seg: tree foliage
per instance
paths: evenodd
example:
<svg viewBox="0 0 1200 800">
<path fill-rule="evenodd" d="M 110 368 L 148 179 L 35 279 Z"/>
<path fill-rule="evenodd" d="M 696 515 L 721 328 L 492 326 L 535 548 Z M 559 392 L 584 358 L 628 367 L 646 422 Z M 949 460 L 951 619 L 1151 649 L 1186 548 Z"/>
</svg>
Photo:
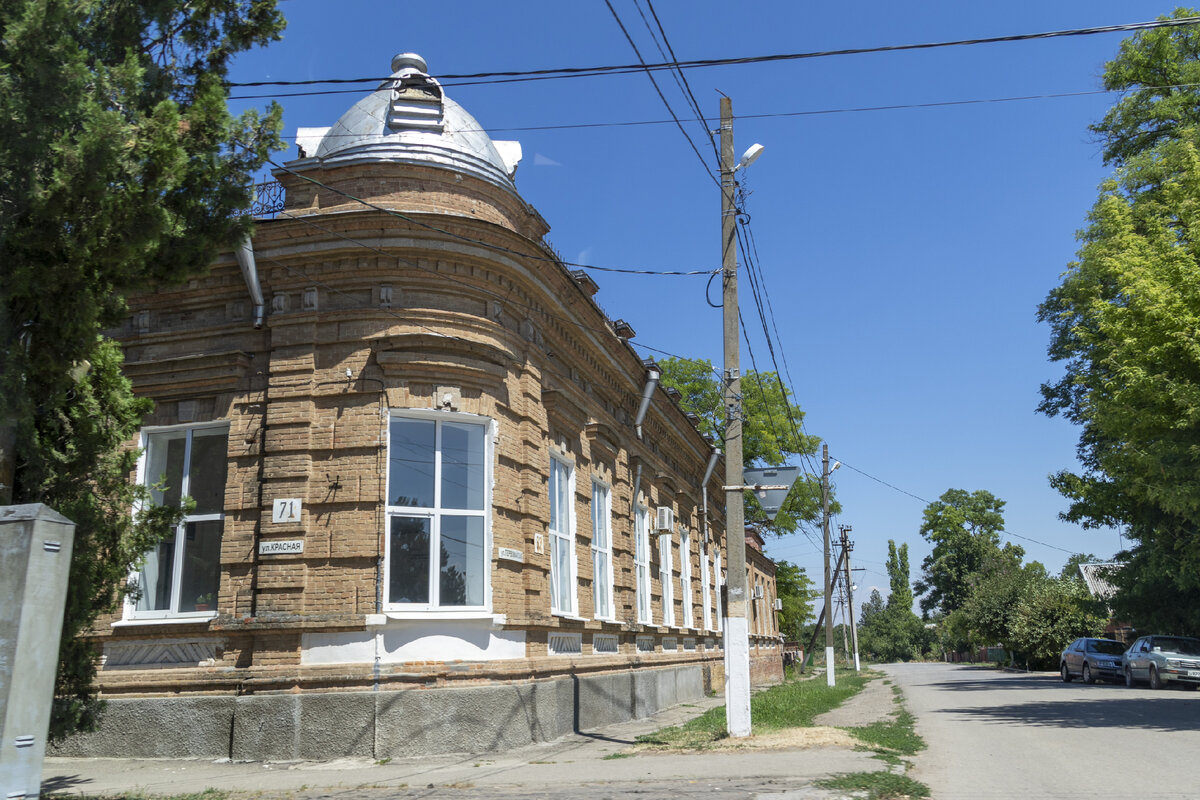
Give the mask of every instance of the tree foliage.
<svg viewBox="0 0 1200 800">
<path fill-rule="evenodd" d="M 1064 518 L 1087 527 L 1116 526 L 1124 528 L 1135 547 L 1118 557 L 1135 565 L 1118 577 L 1114 609 L 1136 627 L 1176 624 L 1186 630 L 1200 628 L 1200 484 L 1194 479 L 1200 469 L 1200 156 L 1197 145 L 1200 122 L 1200 93 L 1195 86 L 1168 86 L 1200 80 L 1200 31 L 1193 27 L 1141 32 L 1124 43 L 1118 56 L 1106 66 L 1105 84 L 1130 91 L 1095 128 L 1104 138 L 1107 158 L 1120 169 L 1103 185 L 1080 240 L 1078 256 L 1039 308 L 1039 319 L 1051 326 L 1049 357 L 1065 366 L 1061 380 L 1043 385 L 1042 414 L 1062 416 L 1081 428 L 1077 452 L 1083 469 L 1053 474 L 1051 484 L 1071 501 Z M 1161 603 L 1144 598 L 1146 585 L 1154 585 Z M 1195 13 L 1180 9 L 1176 17 Z"/>
<path fill-rule="evenodd" d="M 1010 624 L 1010 640 L 1025 656 L 1028 663 L 1044 668 L 1056 666 L 1065 644 L 1080 636 L 1097 636 L 1104 628 L 1106 617 L 1089 594 L 1082 581 L 1077 579 L 1045 577 L 1032 583 L 1018 604 Z"/>
<path fill-rule="evenodd" d="M 988 560 L 1000 554 L 1018 564 L 1024 554 L 1023 549 L 1010 543 L 1001 545 L 1000 533 L 1004 526 L 1002 511 L 1005 503 L 987 491 L 980 490 L 969 493 L 960 489 L 950 489 L 925 509 L 920 535 L 933 545 L 931 553 L 922 561 L 922 576 L 914 588 L 922 597 L 920 603 L 922 611 L 927 614 L 935 610 L 948 615 L 964 603 L 970 591 L 972 576 L 979 572 Z"/>
<path fill-rule="evenodd" d="M 1102 78 L 1106 90 L 1126 93 L 1091 129 L 1102 141 L 1105 161 L 1120 166 L 1168 141 L 1192 139 L 1196 129 L 1200 127 L 1200 25 L 1143 30 L 1122 43 L 1118 56 L 1107 64 Z M 1168 18 L 1197 17 L 1196 10 L 1180 7 Z"/>
<path fill-rule="evenodd" d="M 813 601 L 821 595 L 804 569 L 785 560 L 776 563 L 776 595 L 782 602 L 782 609 L 780 613 L 780 630 L 785 638 L 800 640 L 805 624 L 813 617 Z"/>
<path fill-rule="evenodd" d="M 803 411 L 791 401 L 791 393 L 780 381 L 776 373 L 750 371 L 741 378 L 743 422 L 743 460 L 745 467 L 757 464 L 779 466 L 796 457 L 812 457 L 820 447 L 820 439 L 802 432 Z M 662 386 L 680 391 L 680 406 L 699 417 L 699 431 L 717 443 L 724 443 L 725 413 L 721 384 L 711 362 L 703 359 L 667 358 L 660 362 Z M 772 523 L 761 510 L 755 498 L 747 492 L 747 522 L 779 533 L 795 531 L 801 525 L 818 522 L 822 515 L 820 475 L 802 472 L 789 494 L 777 519 Z M 831 512 L 835 513 L 841 508 L 831 497 Z"/>
<path fill-rule="evenodd" d="M 0 5 L 0 268 L 0 427 L 15 434 L 14 503 L 45 503 L 77 522 L 52 731 L 55 737 L 94 725 L 98 705 L 92 691 L 94 653 L 77 637 L 102 611 L 113 608 L 122 579 L 145 550 L 170 527 L 173 513 L 160 512 L 132 520 L 129 506 L 141 495 L 127 483 L 136 455 L 121 450 L 149 409 L 120 375 L 121 353 L 99 333 L 123 321 L 127 293 L 182 279 L 205 269 L 220 248 L 235 245 L 249 230 L 250 179 L 272 149 L 280 149 L 280 110 L 230 117 L 223 83 L 232 55 L 276 39 L 284 23 L 272 0 L 121 1 L 83 0 L 11 0 Z"/>
<path fill-rule="evenodd" d="M 872 659 L 886 662 L 907 661 L 919 658 L 928 651 L 931 639 L 920 618 L 912 611 L 913 595 L 911 587 L 907 544 L 897 545 L 889 539 L 887 569 L 889 577 L 890 593 L 885 607 L 877 590 L 872 593 L 870 602 L 864 606 L 859 637 L 860 650 Z"/>
</svg>

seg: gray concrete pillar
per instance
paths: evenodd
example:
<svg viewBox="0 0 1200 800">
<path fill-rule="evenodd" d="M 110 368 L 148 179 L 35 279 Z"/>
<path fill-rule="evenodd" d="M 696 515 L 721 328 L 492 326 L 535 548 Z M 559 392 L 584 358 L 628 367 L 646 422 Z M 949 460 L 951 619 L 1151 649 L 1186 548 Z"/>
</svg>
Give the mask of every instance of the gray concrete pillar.
<svg viewBox="0 0 1200 800">
<path fill-rule="evenodd" d="M 75 524 L 43 504 L 0 506 L 0 792 L 3 800 L 20 800 L 39 797 L 43 763 L 52 701 Z"/>
</svg>

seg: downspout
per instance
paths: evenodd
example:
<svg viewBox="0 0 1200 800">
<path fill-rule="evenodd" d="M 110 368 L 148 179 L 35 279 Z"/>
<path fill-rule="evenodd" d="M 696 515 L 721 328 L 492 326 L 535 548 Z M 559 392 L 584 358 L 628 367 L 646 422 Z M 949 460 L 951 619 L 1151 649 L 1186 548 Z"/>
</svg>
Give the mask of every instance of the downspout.
<svg viewBox="0 0 1200 800">
<path fill-rule="evenodd" d="M 239 264 L 251 298 L 254 305 L 254 329 L 261 329 L 264 321 L 264 301 L 257 271 L 251 235 L 247 235 L 246 237 L 235 250 L 235 255 Z"/>
<path fill-rule="evenodd" d="M 647 372 L 646 376 L 647 382 L 644 388 L 643 393 L 634 424 L 636 435 L 640 441 L 643 437 L 642 427 L 655 387 L 657 386 L 661 376 L 661 372 L 656 365 L 652 365 L 647 368 Z"/>
<path fill-rule="evenodd" d="M 704 526 L 704 543 L 709 545 L 710 541 L 708 519 L 707 486 L 716 465 L 716 463 L 722 452 L 720 448 L 714 448 L 710 456 L 702 482 L 702 511 Z"/>
</svg>

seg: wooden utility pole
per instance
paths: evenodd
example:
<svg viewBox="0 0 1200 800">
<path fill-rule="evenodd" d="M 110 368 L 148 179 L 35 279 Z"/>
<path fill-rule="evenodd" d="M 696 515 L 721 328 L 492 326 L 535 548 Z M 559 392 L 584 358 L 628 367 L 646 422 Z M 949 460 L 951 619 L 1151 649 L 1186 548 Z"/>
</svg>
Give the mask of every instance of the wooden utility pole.
<svg viewBox="0 0 1200 800">
<path fill-rule="evenodd" d="M 830 565 L 831 545 L 830 540 L 829 481 L 830 470 L 827 444 L 822 444 L 822 498 L 823 520 L 824 564 L 825 642 L 826 674 L 828 686 L 835 686 L 832 610 L 832 578 Z"/>
<path fill-rule="evenodd" d="M 813 653 L 813 649 L 822 630 L 827 613 L 832 613 L 827 606 L 822 608 L 814 627 L 813 632 L 807 647 L 804 651 L 806 655 L 806 661 L 809 654 Z M 838 560 L 834 568 L 834 573 L 837 574 L 841 568 L 841 555 L 839 555 Z M 804 673 L 804 664 L 801 665 L 800 673 Z"/>
<path fill-rule="evenodd" d="M 750 680 L 747 613 L 743 482 L 742 402 L 741 397 L 739 319 L 736 249 L 733 120 L 731 99 L 723 96 L 720 101 L 720 163 L 723 311 L 724 385 L 726 473 L 725 477 L 726 511 L 726 540 L 728 568 L 726 614 L 724 634 L 726 713 L 728 733 L 732 737 L 748 737 L 751 732 L 750 705 Z"/>
<path fill-rule="evenodd" d="M 853 589 L 850 562 L 850 553 L 853 549 L 853 543 L 849 541 L 848 534 L 852 531 L 852 526 L 844 525 L 840 527 L 845 575 L 850 630 L 853 643 L 854 655 L 853 663 L 856 672 L 861 670 L 859 653 L 856 621 L 854 617 L 853 598 L 852 593 Z"/>
</svg>

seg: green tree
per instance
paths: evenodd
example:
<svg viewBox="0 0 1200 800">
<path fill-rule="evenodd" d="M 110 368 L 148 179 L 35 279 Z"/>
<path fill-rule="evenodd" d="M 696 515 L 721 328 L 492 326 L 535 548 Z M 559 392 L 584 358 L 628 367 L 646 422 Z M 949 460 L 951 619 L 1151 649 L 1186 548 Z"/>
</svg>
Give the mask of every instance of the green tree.
<svg viewBox="0 0 1200 800">
<path fill-rule="evenodd" d="M 1026 565 L 997 551 L 986 558 L 982 566 L 970 578 L 968 592 L 963 602 L 955 612 L 957 625 L 966 632 L 971 643 L 978 646 L 1000 644 L 1011 654 L 1024 649 L 1015 636 L 1013 623 L 1022 600 L 1032 587 L 1047 579 L 1045 568 L 1037 562 Z"/>
<path fill-rule="evenodd" d="M 1105 85 L 1126 94 L 1093 129 L 1100 136 L 1107 161 L 1119 168 L 1114 178 L 1104 183 L 1080 239 L 1079 256 L 1039 308 L 1039 319 L 1051 325 L 1050 358 L 1065 365 L 1063 379 L 1042 386 L 1041 413 L 1062 416 L 1082 428 L 1077 451 L 1083 470 L 1053 474 L 1050 483 L 1072 502 L 1063 518 L 1088 527 L 1119 526 L 1135 546 L 1116 557 L 1129 564 L 1112 578 L 1119 589 L 1111 604 L 1119 617 L 1139 627 L 1191 631 L 1200 628 L 1200 489 L 1194 478 L 1200 462 L 1200 355 L 1196 343 L 1200 322 L 1200 157 L 1196 151 L 1200 124 L 1200 29 L 1189 26 L 1140 32 L 1122 44 L 1119 54 L 1105 66 Z M 1179 8 L 1173 17 L 1192 16 L 1196 12 Z"/>
<path fill-rule="evenodd" d="M 863 603 L 860 609 L 859 625 L 864 627 L 869 625 L 873 619 L 883 612 L 886 607 L 885 601 L 878 589 L 873 588 L 867 601 Z"/>
<path fill-rule="evenodd" d="M 791 394 L 773 372 L 758 373 L 751 371 L 743 375 L 741 382 L 743 401 L 743 460 L 745 467 L 758 463 L 774 466 L 784 465 L 792 457 L 811 457 L 818 451 L 820 438 L 802 433 L 803 411 L 791 401 Z M 699 430 L 718 444 L 724 441 L 725 415 L 721 384 L 711 362 L 703 359 L 668 358 L 658 363 L 662 371 L 662 386 L 680 391 L 680 406 L 699 417 Z M 822 514 L 820 475 L 801 473 L 774 523 L 767 519 L 752 494 L 747 493 L 746 521 L 779 533 L 792 532 L 802 525 L 818 523 Z M 835 500 L 831 500 L 831 513 L 841 510 Z"/>
<path fill-rule="evenodd" d="M 1122 165 L 1165 142 L 1192 138 L 1196 129 L 1200 127 L 1200 26 L 1189 25 L 1141 31 L 1122 43 L 1118 56 L 1107 64 L 1102 78 L 1107 90 L 1125 94 L 1092 129 L 1104 146 L 1104 157 L 1107 163 Z M 1169 18 L 1196 17 L 1197 11 L 1180 6 Z"/>
<path fill-rule="evenodd" d="M 922 576 L 915 586 L 916 592 L 923 596 L 919 604 L 926 615 L 935 610 L 947 615 L 962 605 L 970 591 L 972 578 L 994 554 L 1001 553 L 1018 563 L 1024 555 L 1023 548 L 1010 544 L 1001 545 L 1000 533 L 1004 526 L 1002 511 L 1005 503 L 987 491 L 980 490 L 969 493 L 960 489 L 950 489 L 925 509 L 920 535 L 933 545 L 931 553 L 922 561 Z"/>
<path fill-rule="evenodd" d="M 1081 580 L 1065 578 L 1046 578 L 1033 583 L 1020 600 L 1010 623 L 1010 635 L 1013 645 L 1026 656 L 1028 663 L 1045 668 L 1055 668 L 1065 643 L 1082 636 L 1096 636 L 1104 629 L 1105 616 L 1097 611 L 1096 606 Z"/>
<path fill-rule="evenodd" d="M 251 178 L 272 149 L 280 149 L 280 109 L 230 117 L 223 82 L 233 54 L 277 39 L 284 23 L 272 0 L 198 0 L 194 2 L 103 0 L 11 0 L 0 4 L 0 148 L 0 436 L 14 442 L 13 503 L 44 502 L 77 523 L 51 732 L 56 737 L 93 726 L 100 706 L 92 690 L 95 654 L 77 635 L 117 602 L 122 581 L 147 548 L 167 531 L 177 512 L 151 511 L 132 520 L 129 506 L 144 494 L 127 483 L 136 454 L 121 450 L 149 409 L 121 376 L 121 350 L 99 333 L 123 322 L 126 294 L 204 271 L 220 247 L 232 246 L 247 234 Z"/>
<path fill-rule="evenodd" d="M 911 587 L 907 544 L 896 546 L 894 540 L 889 540 L 887 568 L 891 590 L 885 607 L 874 611 L 868 619 L 864 614 L 863 622 L 859 635 L 860 650 L 873 659 L 884 661 L 908 661 L 922 656 L 928 649 L 929 639 L 921 619 L 912 611 L 913 595 Z M 872 594 L 872 600 L 879 596 L 877 591 Z"/>
<path fill-rule="evenodd" d="M 1191 140 L 1169 140 L 1133 157 L 1117 179 L 1105 183 L 1084 234 L 1078 257 L 1039 309 L 1039 318 L 1051 326 L 1050 358 L 1066 365 L 1060 381 L 1044 385 L 1040 412 L 1061 416 L 1082 427 L 1077 451 L 1083 471 L 1063 471 L 1051 476 L 1051 484 L 1071 501 L 1064 518 L 1087 527 L 1121 526 L 1135 543 L 1133 553 L 1152 549 L 1140 562 L 1142 568 L 1157 564 L 1167 567 L 1153 582 L 1185 602 L 1170 615 L 1191 620 L 1190 628 L 1200 623 L 1200 486 L 1195 480 L 1200 461 L 1200 347 L 1196 343 L 1200 322 L 1200 155 Z M 1129 618 L 1139 628 L 1151 619 Z"/>
<path fill-rule="evenodd" d="M 813 601 L 821 594 L 816 588 L 804 569 L 787 561 L 778 561 L 776 565 L 776 590 L 778 598 L 782 601 L 782 609 L 780 613 L 780 630 L 786 638 L 800 640 L 804 626 L 813 615 Z"/>
</svg>

